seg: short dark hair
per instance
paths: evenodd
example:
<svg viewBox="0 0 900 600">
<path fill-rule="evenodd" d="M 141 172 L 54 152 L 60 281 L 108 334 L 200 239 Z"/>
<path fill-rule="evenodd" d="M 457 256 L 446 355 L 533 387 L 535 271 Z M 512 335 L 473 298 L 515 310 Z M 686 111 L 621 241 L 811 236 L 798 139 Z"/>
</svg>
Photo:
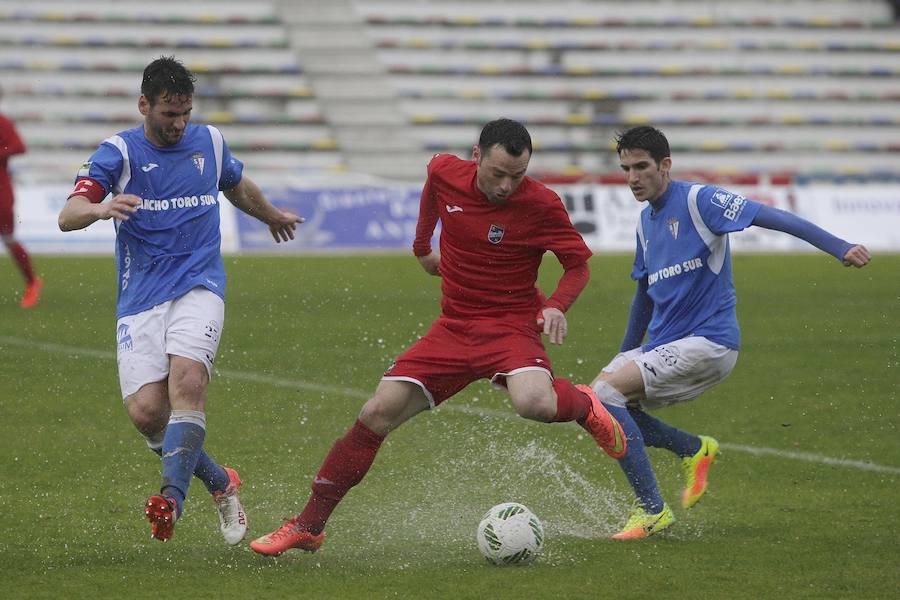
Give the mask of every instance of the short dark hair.
<svg viewBox="0 0 900 600">
<path fill-rule="evenodd" d="M 669 144 L 667 139 L 661 131 L 651 126 L 637 126 L 620 133 L 619 133 L 616 139 L 617 146 L 616 147 L 617 154 L 621 154 L 622 150 L 632 150 L 636 149 L 645 150 L 655 161 L 658 164 L 664 159 L 671 156 Z"/>
<path fill-rule="evenodd" d="M 505 118 L 501 118 L 489 122 L 483 128 L 479 140 L 478 145 L 484 155 L 495 145 L 501 145 L 510 155 L 518 157 L 527 149 L 530 154 L 532 150 L 532 143 L 530 135 L 526 128 L 519 122 Z"/>
<path fill-rule="evenodd" d="M 166 96 L 192 96 L 194 92 L 194 82 L 196 78 L 184 65 L 173 56 L 161 56 L 153 61 L 144 69 L 141 87 L 141 93 L 149 102 L 152 107 L 158 100 Z"/>
</svg>

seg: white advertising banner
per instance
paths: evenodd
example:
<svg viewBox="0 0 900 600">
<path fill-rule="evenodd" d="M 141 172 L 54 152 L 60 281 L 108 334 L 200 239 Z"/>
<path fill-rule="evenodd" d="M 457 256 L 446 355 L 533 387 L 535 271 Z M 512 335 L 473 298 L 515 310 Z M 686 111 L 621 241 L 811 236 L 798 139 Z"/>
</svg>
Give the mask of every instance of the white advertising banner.
<svg viewBox="0 0 900 600">
<path fill-rule="evenodd" d="M 14 206 L 16 222 L 15 236 L 25 245 L 29 252 L 40 254 L 81 254 L 114 253 L 115 230 L 112 221 L 101 221 L 81 230 L 63 233 L 58 226 L 58 215 L 73 189 L 71 184 L 19 186 L 15 188 L 15 202 Z"/>
<path fill-rule="evenodd" d="M 729 191 L 799 215 L 848 241 L 862 243 L 874 250 L 900 252 L 900 185 L 836 185 L 775 186 L 726 186 Z M 112 222 L 100 221 L 82 230 L 64 233 L 58 230 L 57 216 L 72 188 L 68 184 L 16 186 L 16 236 L 32 252 L 40 254 L 72 254 L 113 253 L 115 233 Z M 645 205 L 636 201 L 626 185 L 558 184 L 551 186 L 564 201 L 575 226 L 595 252 L 634 252 L 637 216 Z M 730 235 L 734 251 L 816 251 L 811 246 L 784 233 L 753 227 Z M 220 194 L 223 251 L 230 253 L 251 249 L 241 235 L 236 209 Z M 409 250 L 409 240 L 403 236 L 393 236 L 357 250 Z M 363 211 L 349 213 L 335 226 L 343 230 L 354 226 L 353 219 L 367 218 Z M 316 245 L 315 252 L 346 249 L 346 242 L 336 235 L 334 244 Z M 411 185 L 407 191 L 413 211 L 417 209 L 419 187 Z M 297 244 L 284 248 L 291 251 L 310 251 L 308 245 Z M 270 239 L 263 225 L 259 225 L 263 238 Z M 391 192 L 396 193 L 398 188 L 392 185 Z"/>
</svg>

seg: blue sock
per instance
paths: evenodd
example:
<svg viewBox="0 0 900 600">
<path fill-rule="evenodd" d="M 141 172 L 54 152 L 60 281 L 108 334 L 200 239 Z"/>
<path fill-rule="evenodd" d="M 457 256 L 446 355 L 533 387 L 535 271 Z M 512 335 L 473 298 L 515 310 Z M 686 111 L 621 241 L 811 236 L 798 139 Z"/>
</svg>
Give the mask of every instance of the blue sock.
<svg viewBox="0 0 900 600">
<path fill-rule="evenodd" d="M 225 491 L 230 482 L 228 475 L 225 470 L 210 457 L 205 450 L 201 448 L 199 454 L 196 468 L 194 470 L 194 475 L 202 481 L 210 493 L 221 492 Z M 153 436 L 145 436 L 148 447 L 158 455 L 162 457 L 162 443 L 164 438 L 165 430 Z"/>
<path fill-rule="evenodd" d="M 224 492 L 230 483 L 230 480 L 224 468 L 218 464 L 201 448 L 198 458 L 197 465 L 192 473 L 201 480 L 211 494 L 215 492 Z"/>
<path fill-rule="evenodd" d="M 175 499 L 177 506 L 177 515 L 181 515 L 192 475 L 196 467 L 205 435 L 205 414 L 199 411 L 173 410 L 164 436 L 162 448 L 162 478 L 161 493 Z"/>
<path fill-rule="evenodd" d="M 617 461 L 632 487 L 639 502 L 649 514 L 656 514 L 663 510 L 664 505 L 646 448 L 641 430 L 632 418 L 627 409 L 604 402 L 604 406 L 619 422 L 627 438 L 627 453 Z"/>
<path fill-rule="evenodd" d="M 682 458 L 696 454 L 700 449 L 702 442 L 698 436 L 680 430 L 648 414 L 641 409 L 628 407 L 628 411 L 643 435 L 646 445 L 653 447 L 667 449 Z"/>
</svg>

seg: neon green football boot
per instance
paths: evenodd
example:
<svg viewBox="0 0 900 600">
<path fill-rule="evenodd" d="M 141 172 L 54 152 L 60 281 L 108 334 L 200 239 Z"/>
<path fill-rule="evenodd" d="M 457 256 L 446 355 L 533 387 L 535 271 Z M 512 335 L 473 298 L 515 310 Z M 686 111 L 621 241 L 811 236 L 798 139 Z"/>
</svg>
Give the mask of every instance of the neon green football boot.
<svg viewBox="0 0 900 600">
<path fill-rule="evenodd" d="M 663 510 L 655 514 L 648 513 L 640 504 L 636 503 L 630 513 L 627 523 L 622 531 L 611 536 L 612 539 L 623 540 L 628 540 L 645 538 L 655 534 L 665 529 L 674 524 L 676 520 L 672 511 L 668 504 L 664 504 Z"/>
<path fill-rule="evenodd" d="M 682 507 L 687 509 L 697 503 L 706 491 L 708 483 L 707 477 L 709 467 L 714 461 L 718 453 L 719 445 L 717 441 L 711 437 L 705 436 L 699 436 L 701 440 L 701 446 L 698 452 L 692 456 L 682 458 L 682 466 L 685 476 L 686 486 L 682 493 Z"/>
</svg>

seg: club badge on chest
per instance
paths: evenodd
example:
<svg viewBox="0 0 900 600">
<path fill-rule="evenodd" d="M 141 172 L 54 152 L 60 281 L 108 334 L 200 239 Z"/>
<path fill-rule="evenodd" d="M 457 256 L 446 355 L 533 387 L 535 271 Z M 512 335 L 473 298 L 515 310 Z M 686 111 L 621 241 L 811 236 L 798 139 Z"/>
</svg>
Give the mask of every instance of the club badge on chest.
<svg viewBox="0 0 900 600">
<path fill-rule="evenodd" d="M 487 236 L 488 240 L 493 244 L 499 244 L 502 240 L 504 233 L 504 227 L 492 224 L 490 228 Z"/>
</svg>

